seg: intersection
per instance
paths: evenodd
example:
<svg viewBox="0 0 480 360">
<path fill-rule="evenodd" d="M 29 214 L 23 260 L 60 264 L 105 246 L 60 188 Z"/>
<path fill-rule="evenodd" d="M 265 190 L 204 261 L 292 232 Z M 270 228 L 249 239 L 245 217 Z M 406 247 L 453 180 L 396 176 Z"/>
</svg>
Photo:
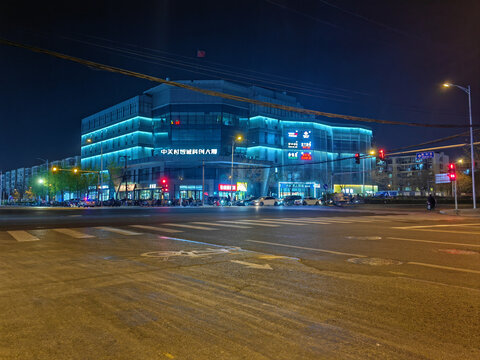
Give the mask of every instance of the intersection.
<svg viewBox="0 0 480 360">
<path fill-rule="evenodd" d="M 368 357 L 397 359 L 478 358 L 480 338 L 480 228 L 477 219 L 441 215 L 417 210 L 338 209 L 305 207 L 273 208 L 100 209 L 3 209 L 0 224 L 0 260 L 3 265 L 0 304 L 8 313 L 0 322 L 1 331 L 8 334 L 0 348 L 1 358 L 122 358 L 191 358 L 192 352 L 197 359 L 219 358 L 265 358 L 288 359 L 344 358 L 363 359 Z"/>
</svg>

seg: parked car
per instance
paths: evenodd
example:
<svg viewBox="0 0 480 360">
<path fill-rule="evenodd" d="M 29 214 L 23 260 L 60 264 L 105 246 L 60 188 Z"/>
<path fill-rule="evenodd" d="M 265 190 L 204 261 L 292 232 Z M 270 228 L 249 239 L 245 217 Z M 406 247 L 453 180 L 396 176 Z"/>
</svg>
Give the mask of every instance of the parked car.
<svg viewBox="0 0 480 360">
<path fill-rule="evenodd" d="M 312 197 L 306 197 L 308 198 L 304 198 L 302 202 L 302 205 L 322 205 L 322 201 L 323 200 Z"/>
<path fill-rule="evenodd" d="M 282 204 L 282 201 L 278 199 L 273 197 L 265 196 L 266 197 L 261 197 L 257 199 L 252 201 L 252 205 L 259 206 L 265 206 L 263 205 L 270 206 L 278 206 Z"/>
<path fill-rule="evenodd" d="M 283 204 L 286 206 L 301 205 L 302 205 L 302 197 L 298 195 L 288 195 L 290 196 L 286 196 L 283 200 Z"/>
<path fill-rule="evenodd" d="M 81 200 L 83 201 L 79 201 L 78 206 L 81 207 L 94 207 L 95 205 L 95 201 L 91 200 Z"/>
</svg>

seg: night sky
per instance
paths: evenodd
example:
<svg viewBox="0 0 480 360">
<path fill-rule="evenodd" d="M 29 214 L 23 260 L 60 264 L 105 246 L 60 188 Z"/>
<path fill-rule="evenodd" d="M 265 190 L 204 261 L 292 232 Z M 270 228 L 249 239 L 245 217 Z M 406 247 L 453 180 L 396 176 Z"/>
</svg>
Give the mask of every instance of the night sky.
<svg viewBox="0 0 480 360">
<path fill-rule="evenodd" d="M 441 84 L 447 80 L 460 85 L 472 85 L 474 123 L 480 124 L 480 0 L 417 0 L 389 1 L 327 0 L 186 1 L 180 0 L 134 1 L 82 1 L 73 6 L 71 1 L 34 1 L 28 2 L 4 0 L 0 4 L 0 36 L 96 61 L 174 80 L 187 79 L 227 78 L 284 90 L 297 97 L 305 107 L 321 111 L 391 120 L 436 124 L 467 123 L 467 95 L 457 89 L 442 89 Z M 80 154 L 80 119 L 138 94 L 156 85 L 147 81 L 99 71 L 40 54 L 0 45 L 0 152 L 0 170 L 5 170 L 42 163 L 35 158 L 54 160 Z M 430 129 L 380 125 L 373 126 L 375 142 L 388 150 L 462 132 L 466 129 Z M 133 54 L 120 53 L 118 49 L 127 48 L 161 57 L 145 59 Z M 196 59 L 197 48 L 206 51 L 206 58 Z M 201 65 L 217 72 L 199 73 Z"/>
</svg>

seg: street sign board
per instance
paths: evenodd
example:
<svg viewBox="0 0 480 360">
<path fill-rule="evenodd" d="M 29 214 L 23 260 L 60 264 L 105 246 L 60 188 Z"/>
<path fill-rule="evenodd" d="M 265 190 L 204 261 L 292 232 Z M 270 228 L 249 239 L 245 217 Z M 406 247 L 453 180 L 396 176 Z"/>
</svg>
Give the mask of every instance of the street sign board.
<svg viewBox="0 0 480 360">
<path fill-rule="evenodd" d="M 449 177 L 447 173 L 442 173 L 444 174 L 436 174 L 435 176 L 435 180 L 436 184 L 449 183 L 451 182 Z"/>
<path fill-rule="evenodd" d="M 416 160 L 422 160 L 427 159 L 434 158 L 434 152 L 432 151 L 428 152 L 424 152 L 416 153 Z"/>
</svg>

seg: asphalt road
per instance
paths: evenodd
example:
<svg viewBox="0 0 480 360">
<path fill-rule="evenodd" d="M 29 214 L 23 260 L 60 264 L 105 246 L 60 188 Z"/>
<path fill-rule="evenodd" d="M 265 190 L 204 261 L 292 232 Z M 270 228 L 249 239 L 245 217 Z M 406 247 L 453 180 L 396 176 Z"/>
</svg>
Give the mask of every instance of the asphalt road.
<svg viewBox="0 0 480 360">
<path fill-rule="evenodd" d="M 138 208 L 92 209 L 0 209 L 0 359 L 480 359 L 480 218 L 454 217 L 408 209 L 351 209 L 304 207 L 285 208 L 281 207 L 239 208 Z"/>
</svg>

